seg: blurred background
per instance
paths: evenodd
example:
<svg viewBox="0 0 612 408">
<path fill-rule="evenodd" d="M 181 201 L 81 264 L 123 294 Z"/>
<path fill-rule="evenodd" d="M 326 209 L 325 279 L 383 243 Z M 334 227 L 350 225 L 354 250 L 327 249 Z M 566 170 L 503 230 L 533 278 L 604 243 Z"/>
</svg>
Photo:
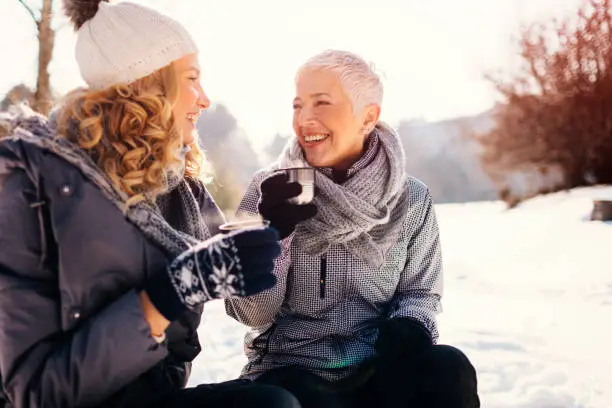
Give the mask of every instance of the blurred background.
<svg viewBox="0 0 612 408">
<path fill-rule="evenodd" d="M 340 48 L 357 52 L 373 63 L 385 81 L 385 94 L 382 118 L 398 130 L 408 153 L 408 171 L 428 184 L 438 203 L 489 200 L 500 197 L 511 205 L 540 192 L 611 181 L 610 157 L 612 150 L 606 119 L 610 80 L 607 1 L 582 2 L 578 0 L 445 0 L 434 2 L 419 0 L 381 0 L 374 3 L 361 0 L 312 0 L 298 4 L 277 0 L 253 2 L 230 0 L 219 2 L 202 1 L 136 0 L 174 16 L 186 25 L 200 45 L 204 87 L 214 104 L 199 122 L 201 140 L 216 171 L 215 183 L 211 186 L 224 209 L 232 211 L 253 171 L 275 159 L 292 133 L 291 124 L 294 72 L 310 56 L 326 48 Z M 76 35 L 62 12 L 60 0 L 1 0 L 0 31 L 1 40 L 0 110 L 25 99 L 40 111 L 47 112 L 52 102 L 70 90 L 83 85 L 73 55 Z M 589 15 L 580 16 L 580 8 Z"/>
<path fill-rule="evenodd" d="M 303 2 L 275 0 L 245 1 L 135 0 L 172 15 L 186 25 L 200 47 L 203 85 L 214 105 L 198 121 L 200 140 L 215 171 L 209 189 L 230 217 L 254 171 L 273 162 L 291 136 L 293 73 L 307 58 L 329 47 L 354 51 L 375 64 L 385 83 L 382 119 L 398 130 L 407 154 L 407 171 L 428 185 L 437 204 L 445 259 L 446 288 L 441 340 L 461 346 L 476 361 L 484 407 L 612 407 L 612 351 L 612 222 L 612 138 L 612 6 L 609 0 L 310 0 Z M 75 34 L 61 10 L 61 0 L 0 0 L 0 112 L 23 100 L 45 115 L 65 92 L 83 85 L 73 56 Z M 244 329 L 224 316 L 221 303 L 208 308 L 205 321 L 222 330 L 203 330 L 205 350 L 195 364 L 193 383 L 228 379 L 237 376 L 244 361 L 240 343 Z"/>
</svg>

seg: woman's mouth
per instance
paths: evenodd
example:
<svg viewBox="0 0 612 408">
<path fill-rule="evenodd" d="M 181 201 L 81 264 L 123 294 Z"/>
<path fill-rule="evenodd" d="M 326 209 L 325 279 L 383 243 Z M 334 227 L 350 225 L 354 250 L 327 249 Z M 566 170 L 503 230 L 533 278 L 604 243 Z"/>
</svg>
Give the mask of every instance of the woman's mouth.
<svg viewBox="0 0 612 408">
<path fill-rule="evenodd" d="M 306 145 L 311 146 L 309 145 L 314 145 L 324 141 L 325 140 L 329 137 L 329 134 L 312 134 L 308 135 L 304 135 L 304 141 Z"/>
<path fill-rule="evenodd" d="M 199 114 L 187 114 L 187 119 L 195 128 L 198 118 L 199 118 Z"/>
</svg>

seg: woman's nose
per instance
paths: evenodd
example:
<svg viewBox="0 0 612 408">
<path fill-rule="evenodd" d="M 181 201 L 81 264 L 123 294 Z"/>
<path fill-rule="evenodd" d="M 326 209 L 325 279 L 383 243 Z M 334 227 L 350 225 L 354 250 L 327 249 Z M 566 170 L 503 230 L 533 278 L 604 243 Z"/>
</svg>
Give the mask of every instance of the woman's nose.
<svg viewBox="0 0 612 408">
<path fill-rule="evenodd" d="M 315 117 L 313 114 L 313 110 L 308 107 L 304 107 L 299 110 L 299 111 L 297 115 L 297 121 L 300 126 L 304 126 L 316 123 Z"/>
<path fill-rule="evenodd" d="M 204 90 L 200 87 L 199 96 L 197 103 L 200 108 L 200 109 L 205 110 L 209 108 L 211 104 L 211 102 Z"/>
</svg>

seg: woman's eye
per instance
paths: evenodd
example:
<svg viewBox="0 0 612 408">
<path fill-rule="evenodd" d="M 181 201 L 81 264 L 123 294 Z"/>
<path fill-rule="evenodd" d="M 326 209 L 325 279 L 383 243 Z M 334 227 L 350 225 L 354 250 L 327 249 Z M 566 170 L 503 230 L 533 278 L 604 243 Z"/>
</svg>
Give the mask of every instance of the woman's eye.
<svg viewBox="0 0 612 408">
<path fill-rule="evenodd" d="M 297 104 L 293 104 L 293 109 L 296 110 L 301 108 L 301 106 Z"/>
<path fill-rule="evenodd" d="M 330 103 L 327 101 L 317 101 L 315 104 L 315 106 L 325 105 L 329 105 Z"/>
</svg>

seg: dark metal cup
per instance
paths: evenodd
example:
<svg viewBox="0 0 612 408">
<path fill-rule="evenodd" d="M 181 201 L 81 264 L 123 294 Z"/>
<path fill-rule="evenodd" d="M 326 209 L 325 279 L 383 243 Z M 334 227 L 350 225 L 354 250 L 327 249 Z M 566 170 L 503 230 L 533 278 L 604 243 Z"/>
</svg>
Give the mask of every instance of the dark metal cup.
<svg viewBox="0 0 612 408">
<path fill-rule="evenodd" d="M 269 221 L 265 220 L 257 219 L 250 219 L 246 220 L 241 220 L 231 221 L 223 224 L 219 227 L 220 233 L 227 234 L 233 231 L 246 229 L 261 228 L 269 226 Z"/>
</svg>

